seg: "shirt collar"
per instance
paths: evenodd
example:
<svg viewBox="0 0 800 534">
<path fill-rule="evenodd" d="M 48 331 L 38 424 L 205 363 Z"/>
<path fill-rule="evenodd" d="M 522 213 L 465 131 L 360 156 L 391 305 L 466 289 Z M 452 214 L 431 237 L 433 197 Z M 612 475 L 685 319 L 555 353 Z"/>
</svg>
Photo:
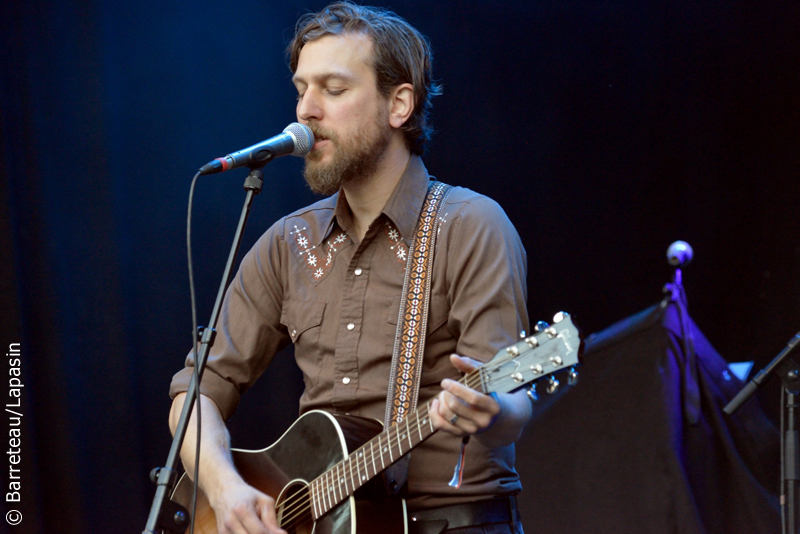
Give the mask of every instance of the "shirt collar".
<svg viewBox="0 0 800 534">
<path fill-rule="evenodd" d="M 394 225 L 400 233 L 407 246 L 411 245 L 419 216 L 427 193 L 430 177 L 420 157 L 413 154 L 399 181 L 384 207 L 382 212 Z M 343 231 L 349 231 L 353 224 L 352 216 L 345 196 L 340 191 L 332 196 L 331 200 L 335 202 L 335 208 L 321 226 L 326 229 L 321 235 L 318 245 L 324 241 L 333 231 L 336 222 Z"/>
<path fill-rule="evenodd" d="M 429 186 L 430 177 L 420 157 L 413 154 L 402 176 L 382 211 L 392 222 L 400 233 L 407 246 L 411 246 L 414 234 Z"/>
</svg>

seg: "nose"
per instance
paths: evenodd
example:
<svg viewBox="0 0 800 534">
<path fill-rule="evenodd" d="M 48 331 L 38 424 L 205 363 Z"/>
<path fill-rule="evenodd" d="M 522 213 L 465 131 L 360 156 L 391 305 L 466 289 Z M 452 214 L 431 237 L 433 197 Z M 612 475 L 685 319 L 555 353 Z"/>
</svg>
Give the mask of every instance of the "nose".
<svg viewBox="0 0 800 534">
<path fill-rule="evenodd" d="M 296 111 L 297 117 L 300 122 L 307 122 L 311 120 L 321 120 L 323 116 L 322 108 L 320 102 L 319 96 L 316 90 L 310 87 L 309 87 L 298 100 Z"/>
</svg>

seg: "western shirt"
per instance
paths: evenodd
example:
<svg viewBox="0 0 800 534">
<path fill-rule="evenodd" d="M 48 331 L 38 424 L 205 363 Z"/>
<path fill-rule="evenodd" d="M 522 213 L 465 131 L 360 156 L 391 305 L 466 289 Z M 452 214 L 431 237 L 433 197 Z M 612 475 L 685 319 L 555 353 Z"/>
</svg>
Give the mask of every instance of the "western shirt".
<svg viewBox="0 0 800 534">
<path fill-rule="evenodd" d="M 300 400 L 300 413 L 316 409 L 384 420 L 389 375 L 407 258 L 431 177 L 419 157 L 413 156 L 381 213 L 359 243 L 346 197 L 342 191 L 278 220 L 245 256 L 226 294 L 200 391 L 215 401 L 225 419 L 233 415 L 242 395 L 264 371 L 275 354 L 292 342 L 295 346 L 295 359 L 304 376 L 305 389 Z M 441 392 L 441 379 L 462 377 L 448 359 L 452 352 L 487 363 L 502 348 L 514 343 L 519 333 L 528 329 L 526 302 L 526 254 L 516 231 L 499 204 L 466 188 L 454 187 L 440 209 L 419 401 L 420 405 Z M 439 431 L 411 452 L 407 497 L 410 510 L 442 506 L 520 492 L 521 486 L 514 468 L 514 445 L 490 449 L 473 439 L 466 448 L 462 485 L 457 489 L 449 486 L 461 448 L 461 438 Z M 171 397 L 188 389 L 194 361 L 191 352 L 184 368 L 174 376 L 170 390 Z"/>
</svg>

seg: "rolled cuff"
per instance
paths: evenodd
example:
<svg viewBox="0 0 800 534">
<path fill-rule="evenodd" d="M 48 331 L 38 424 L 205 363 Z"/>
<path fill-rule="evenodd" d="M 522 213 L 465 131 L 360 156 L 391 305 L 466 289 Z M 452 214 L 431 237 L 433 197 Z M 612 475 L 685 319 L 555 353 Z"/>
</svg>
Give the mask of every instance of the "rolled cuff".
<svg viewBox="0 0 800 534">
<path fill-rule="evenodd" d="M 200 393 L 212 399 L 216 404 L 224 420 L 228 420 L 235 412 L 239 404 L 241 396 L 236 387 L 230 382 L 226 380 L 208 368 L 207 367 L 203 374 L 200 387 Z M 194 370 L 194 367 L 186 367 L 174 375 L 170 387 L 169 393 L 170 397 L 174 399 L 178 394 L 188 391 Z"/>
</svg>

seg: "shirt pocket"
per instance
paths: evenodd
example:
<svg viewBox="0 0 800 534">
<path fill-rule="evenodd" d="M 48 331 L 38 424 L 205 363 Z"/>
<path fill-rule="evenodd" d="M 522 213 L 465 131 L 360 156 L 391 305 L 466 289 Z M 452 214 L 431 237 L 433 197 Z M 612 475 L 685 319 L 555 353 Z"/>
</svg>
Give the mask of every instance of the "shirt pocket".
<svg viewBox="0 0 800 534">
<path fill-rule="evenodd" d="M 307 389 L 315 386 L 319 381 L 322 360 L 319 339 L 326 303 L 314 301 L 292 300 L 286 300 L 283 304 L 280 322 L 285 326 L 290 337 L 295 346 L 295 359 L 304 376 Z"/>
</svg>

